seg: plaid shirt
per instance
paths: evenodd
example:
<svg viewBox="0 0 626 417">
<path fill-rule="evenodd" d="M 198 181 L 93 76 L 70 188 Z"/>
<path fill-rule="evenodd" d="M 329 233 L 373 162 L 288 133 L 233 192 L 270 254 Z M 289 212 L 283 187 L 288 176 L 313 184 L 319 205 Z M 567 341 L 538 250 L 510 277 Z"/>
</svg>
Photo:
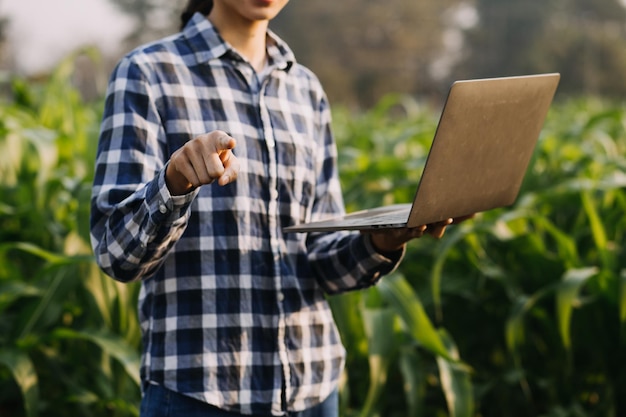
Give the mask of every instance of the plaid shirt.
<svg viewBox="0 0 626 417">
<path fill-rule="evenodd" d="M 279 38 L 268 32 L 269 69 L 261 79 L 245 59 L 223 40 L 205 17 L 197 13 L 181 33 L 134 50 L 120 61 L 110 80 L 101 130 L 92 199 L 92 242 L 98 263 L 105 272 L 121 282 L 142 280 L 139 303 L 143 345 L 141 375 L 145 383 L 155 383 L 221 408 L 245 414 L 276 415 L 306 409 L 325 399 L 335 389 L 343 367 L 345 353 L 325 295 L 371 286 L 400 262 L 376 253 L 367 237 L 358 233 L 304 234 L 283 234 L 282 227 L 344 212 L 336 165 L 336 150 L 330 128 L 330 113 L 325 95 L 315 75 L 294 61 L 293 54 Z M 241 164 L 238 180 L 226 186 L 206 185 L 184 196 L 171 196 L 164 182 L 164 171 L 171 154 L 191 138 L 217 129 L 229 132 L 238 142 L 234 152 Z"/>
</svg>

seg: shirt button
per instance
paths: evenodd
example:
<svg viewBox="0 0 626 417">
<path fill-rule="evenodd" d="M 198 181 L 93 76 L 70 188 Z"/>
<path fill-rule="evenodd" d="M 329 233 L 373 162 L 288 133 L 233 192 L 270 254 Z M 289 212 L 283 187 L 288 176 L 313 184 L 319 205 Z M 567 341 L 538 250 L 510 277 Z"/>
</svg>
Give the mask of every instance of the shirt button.
<svg viewBox="0 0 626 417">
<path fill-rule="evenodd" d="M 278 191 L 274 189 L 272 189 L 271 192 L 271 199 L 275 200 L 278 199 Z"/>
<path fill-rule="evenodd" d="M 279 292 L 277 296 L 277 298 L 279 302 L 283 302 L 285 298 L 284 294 L 283 292 Z"/>
<path fill-rule="evenodd" d="M 163 214 L 167 213 L 168 210 L 165 204 L 161 203 L 163 204 L 160 204 L 158 210 L 159 208 L 159 212 Z"/>
</svg>

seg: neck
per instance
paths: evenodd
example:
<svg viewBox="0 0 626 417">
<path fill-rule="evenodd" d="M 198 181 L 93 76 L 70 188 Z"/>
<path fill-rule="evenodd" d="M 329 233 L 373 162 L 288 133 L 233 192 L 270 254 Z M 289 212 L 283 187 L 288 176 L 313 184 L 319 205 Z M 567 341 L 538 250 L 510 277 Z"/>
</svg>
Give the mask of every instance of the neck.
<svg viewBox="0 0 626 417">
<path fill-rule="evenodd" d="M 214 7 L 208 17 L 211 22 L 218 30 L 223 39 L 233 46 L 240 54 L 248 60 L 255 70 L 260 71 L 265 64 L 266 58 L 266 36 L 269 22 L 265 20 L 251 21 L 231 14 L 221 13 L 220 8 Z"/>
</svg>

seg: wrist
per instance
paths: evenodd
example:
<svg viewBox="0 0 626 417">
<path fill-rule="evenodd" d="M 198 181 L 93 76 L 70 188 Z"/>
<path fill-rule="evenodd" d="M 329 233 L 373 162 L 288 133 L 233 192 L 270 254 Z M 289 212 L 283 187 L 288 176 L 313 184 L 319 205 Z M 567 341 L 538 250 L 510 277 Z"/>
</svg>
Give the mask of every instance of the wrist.
<svg viewBox="0 0 626 417">
<path fill-rule="evenodd" d="M 194 189 L 193 185 L 183 176 L 179 174 L 171 164 L 168 164 L 166 168 L 165 175 L 165 179 L 166 185 L 168 189 L 172 195 L 182 195 L 188 193 Z"/>
<path fill-rule="evenodd" d="M 369 234 L 369 238 L 372 245 L 375 251 L 380 254 L 384 256 L 389 258 L 393 258 L 397 253 L 403 251 L 406 243 L 389 242 L 388 237 L 382 234 Z"/>
</svg>

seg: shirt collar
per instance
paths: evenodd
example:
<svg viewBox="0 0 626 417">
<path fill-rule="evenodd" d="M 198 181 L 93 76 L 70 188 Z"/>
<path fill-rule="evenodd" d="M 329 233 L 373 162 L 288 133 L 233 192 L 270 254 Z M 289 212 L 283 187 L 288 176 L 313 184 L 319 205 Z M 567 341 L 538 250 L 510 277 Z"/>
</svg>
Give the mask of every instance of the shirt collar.
<svg viewBox="0 0 626 417">
<path fill-rule="evenodd" d="M 183 35 L 187 40 L 196 57 L 197 61 L 201 63 L 227 56 L 237 60 L 244 60 L 241 56 L 228 42 L 224 41 L 215 27 L 206 17 L 200 13 L 195 13 L 183 30 Z M 295 62 L 295 57 L 292 51 L 289 47 L 283 40 L 270 30 L 267 33 L 268 40 L 267 45 L 270 65 L 274 66 L 288 72 Z"/>
</svg>

